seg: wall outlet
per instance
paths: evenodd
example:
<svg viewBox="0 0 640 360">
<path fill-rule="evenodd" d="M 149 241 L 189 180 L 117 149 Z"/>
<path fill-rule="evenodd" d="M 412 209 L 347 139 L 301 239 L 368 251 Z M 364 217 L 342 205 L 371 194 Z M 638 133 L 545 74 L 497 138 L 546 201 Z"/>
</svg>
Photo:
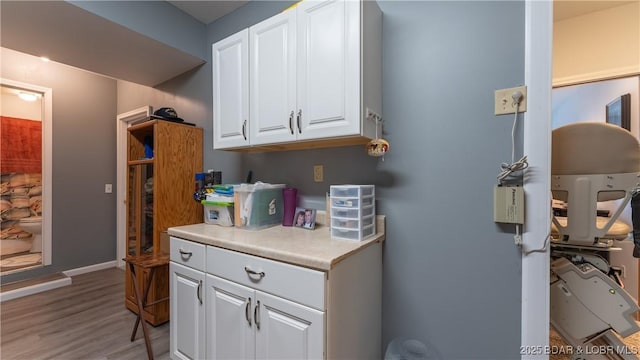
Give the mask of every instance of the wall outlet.
<svg viewBox="0 0 640 360">
<path fill-rule="evenodd" d="M 314 181 L 317 182 L 323 182 L 323 165 L 314 165 L 313 170 Z"/>
<path fill-rule="evenodd" d="M 495 115 L 498 115 L 514 113 L 516 109 L 514 105 L 513 94 L 519 90 L 522 94 L 522 98 L 518 107 L 518 112 L 525 112 L 527 109 L 527 90 L 526 86 L 520 86 L 522 87 L 517 87 L 498 90 L 495 91 Z"/>
</svg>

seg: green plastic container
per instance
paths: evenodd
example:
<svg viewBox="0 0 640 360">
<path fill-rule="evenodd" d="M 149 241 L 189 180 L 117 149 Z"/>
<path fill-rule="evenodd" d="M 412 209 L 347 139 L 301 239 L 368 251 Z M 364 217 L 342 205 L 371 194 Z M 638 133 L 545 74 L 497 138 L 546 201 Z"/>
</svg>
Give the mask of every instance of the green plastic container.
<svg viewBox="0 0 640 360">
<path fill-rule="evenodd" d="M 282 190 L 286 186 L 283 184 L 269 184 L 257 183 L 255 184 L 242 184 L 234 186 L 234 194 L 237 195 L 236 205 L 236 213 L 239 217 L 236 221 L 236 226 L 244 229 L 256 230 L 277 225 L 282 223 L 284 211 Z"/>
</svg>

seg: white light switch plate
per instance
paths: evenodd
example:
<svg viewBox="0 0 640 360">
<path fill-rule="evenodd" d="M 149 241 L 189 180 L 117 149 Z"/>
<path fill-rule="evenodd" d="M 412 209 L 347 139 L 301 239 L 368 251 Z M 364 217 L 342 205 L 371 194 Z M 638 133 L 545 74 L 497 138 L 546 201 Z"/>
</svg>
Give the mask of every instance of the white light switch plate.
<svg viewBox="0 0 640 360">
<path fill-rule="evenodd" d="M 105 193 L 112 193 L 112 184 L 105 184 Z"/>
</svg>

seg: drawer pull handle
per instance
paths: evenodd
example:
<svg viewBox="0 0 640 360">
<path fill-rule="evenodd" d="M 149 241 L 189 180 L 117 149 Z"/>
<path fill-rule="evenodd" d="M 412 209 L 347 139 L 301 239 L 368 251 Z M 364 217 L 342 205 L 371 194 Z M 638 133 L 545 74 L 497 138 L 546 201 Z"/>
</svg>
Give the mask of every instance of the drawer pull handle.
<svg viewBox="0 0 640 360">
<path fill-rule="evenodd" d="M 192 252 L 188 252 L 181 249 L 179 249 L 179 253 L 182 255 L 180 256 L 184 258 L 186 257 L 187 259 L 191 257 L 192 256 Z"/>
<path fill-rule="evenodd" d="M 258 330 L 260 329 L 259 312 L 260 305 L 260 301 L 257 301 L 256 305 L 254 309 L 254 319 L 256 326 Z"/>
<path fill-rule="evenodd" d="M 252 326 L 252 323 L 250 311 L 252 299 L 250 298 L 249 297 L 245 307 L 245 316 L 250 327 Z"/>
<path fill-rule="evenodd" d="M 200 305 L 204 304 L 203 303 L 201 294 L 202 284 L 202 280 L 200 280 L 197 289 L 197 297 L 199 301 Z"/>
<path fill-rule="evenodd" d="M 259 279 L 262 279 L 266 275 L 264 271 L 258 272 L 255 271 L 246 266 L 245 265 L 244 269 L 247 273 L 249 275 L 259 276 Z"/>
</svg>

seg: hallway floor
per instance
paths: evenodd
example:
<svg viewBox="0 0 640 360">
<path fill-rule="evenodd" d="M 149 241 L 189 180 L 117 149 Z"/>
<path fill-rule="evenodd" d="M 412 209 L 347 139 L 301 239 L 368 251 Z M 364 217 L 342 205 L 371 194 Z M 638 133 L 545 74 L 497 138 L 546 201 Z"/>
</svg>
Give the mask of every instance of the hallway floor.
<svg viewBox="0 0 640 360">
<path fill-rule="evenodd" d="M 135 342 L 129 340 L 136 316 L 124 307 L 125 272 L 120 269 L 112 268 L 72 277 L 71 285 L 29 296 L 3 302 L 0 306 L 0 358 L 4 360 L 15 359 L 83 359 L 143 359 L 147 357 L 141 328 L 139 327 Z M 148 326 L 155 359 L 169 359 L 169 322 L 157 327 Z"/>
</svg>

